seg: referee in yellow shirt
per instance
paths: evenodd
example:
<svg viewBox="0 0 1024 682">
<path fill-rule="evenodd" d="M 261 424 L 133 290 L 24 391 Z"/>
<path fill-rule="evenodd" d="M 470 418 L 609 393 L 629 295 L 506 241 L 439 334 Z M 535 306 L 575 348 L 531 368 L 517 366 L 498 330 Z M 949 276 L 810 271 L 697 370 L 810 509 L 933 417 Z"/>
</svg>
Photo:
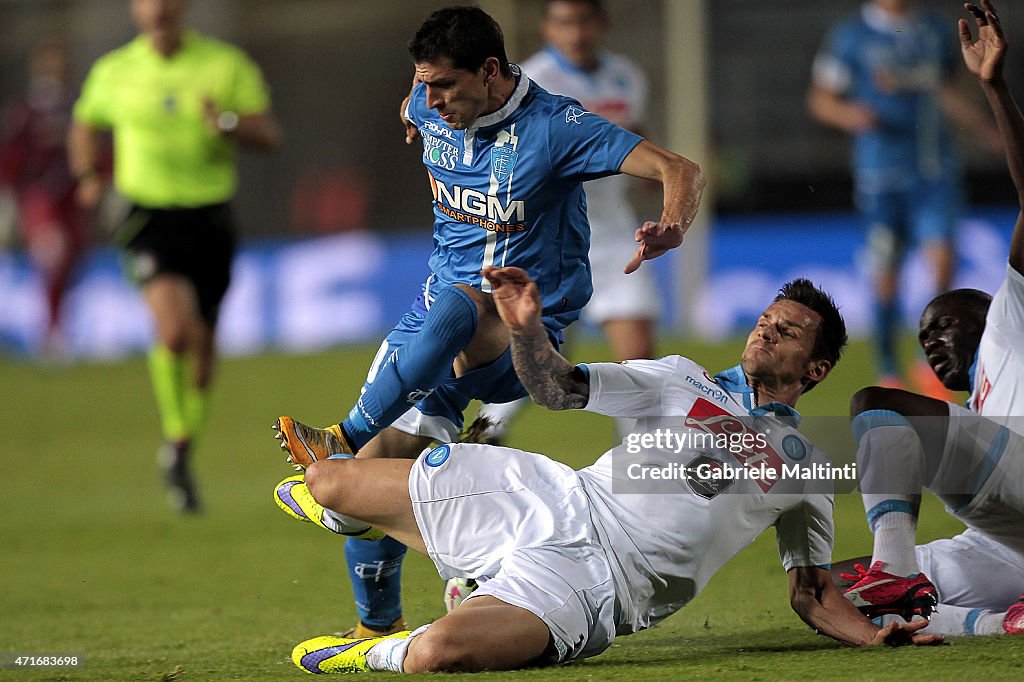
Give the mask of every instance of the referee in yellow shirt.
<svg viewBox="0 0 1024 682">
<path fill-rule="evenodd" d="M 228 203 L 236 191 L 235 145 L 267 150 L 277 146 L 280 132 L 269 111 L 269 93 L 258 67 L 239 49 L 182 27 L 188 0 L 131 0 L 131 9 L 140 34 L 133 41 L 103 56 L 92 67 L 75 108 L 69 138 L 70 163 L 79 183 L 78 198 L 85 207 L 95 207 L 105 188 L 97 171 L 103 131 L 113 131 L 115 188 L 133 204 L 116 236 L 130 276 L 138 283 L 154 319 L 156 336 L 149 363 L 164 436 L 159 456 L 174 505 L 183 511 L 198 511 L 199 502 L 189 469 L 189 457 L 204 419 L 215 356 L 214 339 L 219 307 L 229 283 L 235 236 Z"/>
</svg>

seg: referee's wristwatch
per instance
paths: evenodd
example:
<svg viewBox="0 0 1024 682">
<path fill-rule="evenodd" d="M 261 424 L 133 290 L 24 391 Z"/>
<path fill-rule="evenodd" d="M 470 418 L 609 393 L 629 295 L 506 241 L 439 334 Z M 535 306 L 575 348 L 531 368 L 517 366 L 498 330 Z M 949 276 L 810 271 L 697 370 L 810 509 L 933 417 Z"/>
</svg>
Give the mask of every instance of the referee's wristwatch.
<svg viewBox="0 0 1024 682">
<path fill-rule="evenodd" d="M 225 110 L 218 114 L 216 121 L 218 131 L 225 135 L 231 135 L 237 130 L 240 119 L 239 115 L 235 111 Z"/>
</svg>

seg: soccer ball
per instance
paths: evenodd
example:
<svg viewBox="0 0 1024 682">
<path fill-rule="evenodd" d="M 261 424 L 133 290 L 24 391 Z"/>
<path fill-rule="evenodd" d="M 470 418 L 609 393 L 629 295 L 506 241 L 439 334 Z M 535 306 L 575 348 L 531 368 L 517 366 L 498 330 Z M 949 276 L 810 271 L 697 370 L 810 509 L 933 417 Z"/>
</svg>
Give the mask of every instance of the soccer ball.
<svg viewBox="0 0 1024 682">
<path fill-rule="evenodd" d="M 474 580 L 470 578 L 457 577 L 450 579 L 446 582 L 444 594 L 444 603 L 447 612 L 451 612 L 466 599 L 477 589 L 478 583 Z"/>
</svg>

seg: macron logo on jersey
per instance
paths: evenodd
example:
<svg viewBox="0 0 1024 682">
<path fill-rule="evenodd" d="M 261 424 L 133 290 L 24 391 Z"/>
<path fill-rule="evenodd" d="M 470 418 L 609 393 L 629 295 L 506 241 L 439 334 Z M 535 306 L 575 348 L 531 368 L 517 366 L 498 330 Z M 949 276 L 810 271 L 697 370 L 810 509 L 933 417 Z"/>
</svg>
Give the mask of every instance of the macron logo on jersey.
<svg viewBox="0 0 1024 682">
<path fill-rule="evenodd" d="M 724 391 L 716 386 L 708 386 L 688 374 L 684 380 L 698 391 L 719 402 L 724 403 L 728 403 L 728 396 Z M 710 380 L 714 383 L 713 379 Z"/>
</svg>

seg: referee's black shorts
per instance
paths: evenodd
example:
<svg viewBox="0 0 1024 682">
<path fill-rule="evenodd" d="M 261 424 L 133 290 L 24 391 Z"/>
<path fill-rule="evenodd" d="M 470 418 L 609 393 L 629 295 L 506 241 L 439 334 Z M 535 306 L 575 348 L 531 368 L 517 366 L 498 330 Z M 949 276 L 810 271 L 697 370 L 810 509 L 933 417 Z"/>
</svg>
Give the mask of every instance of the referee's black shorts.
<svg viewBox="0 0 1024 682">
<path fill-rule="evenodd" d="M 201 316 L 211 326 L 216 324 L 220 305 L 230 283 L 230 271 L 236 244 L 234 225 L 229 205 L 225 203 L 193 208 L 157 209 L 134 205 L 118 231 L 118 242 L 124 249 L 124 264 L 127 275 L 138 285 L 143 285 L 158 274 L 171 273 L 183 276 L 193 284 L 196 292 Z"/>
</svg>

